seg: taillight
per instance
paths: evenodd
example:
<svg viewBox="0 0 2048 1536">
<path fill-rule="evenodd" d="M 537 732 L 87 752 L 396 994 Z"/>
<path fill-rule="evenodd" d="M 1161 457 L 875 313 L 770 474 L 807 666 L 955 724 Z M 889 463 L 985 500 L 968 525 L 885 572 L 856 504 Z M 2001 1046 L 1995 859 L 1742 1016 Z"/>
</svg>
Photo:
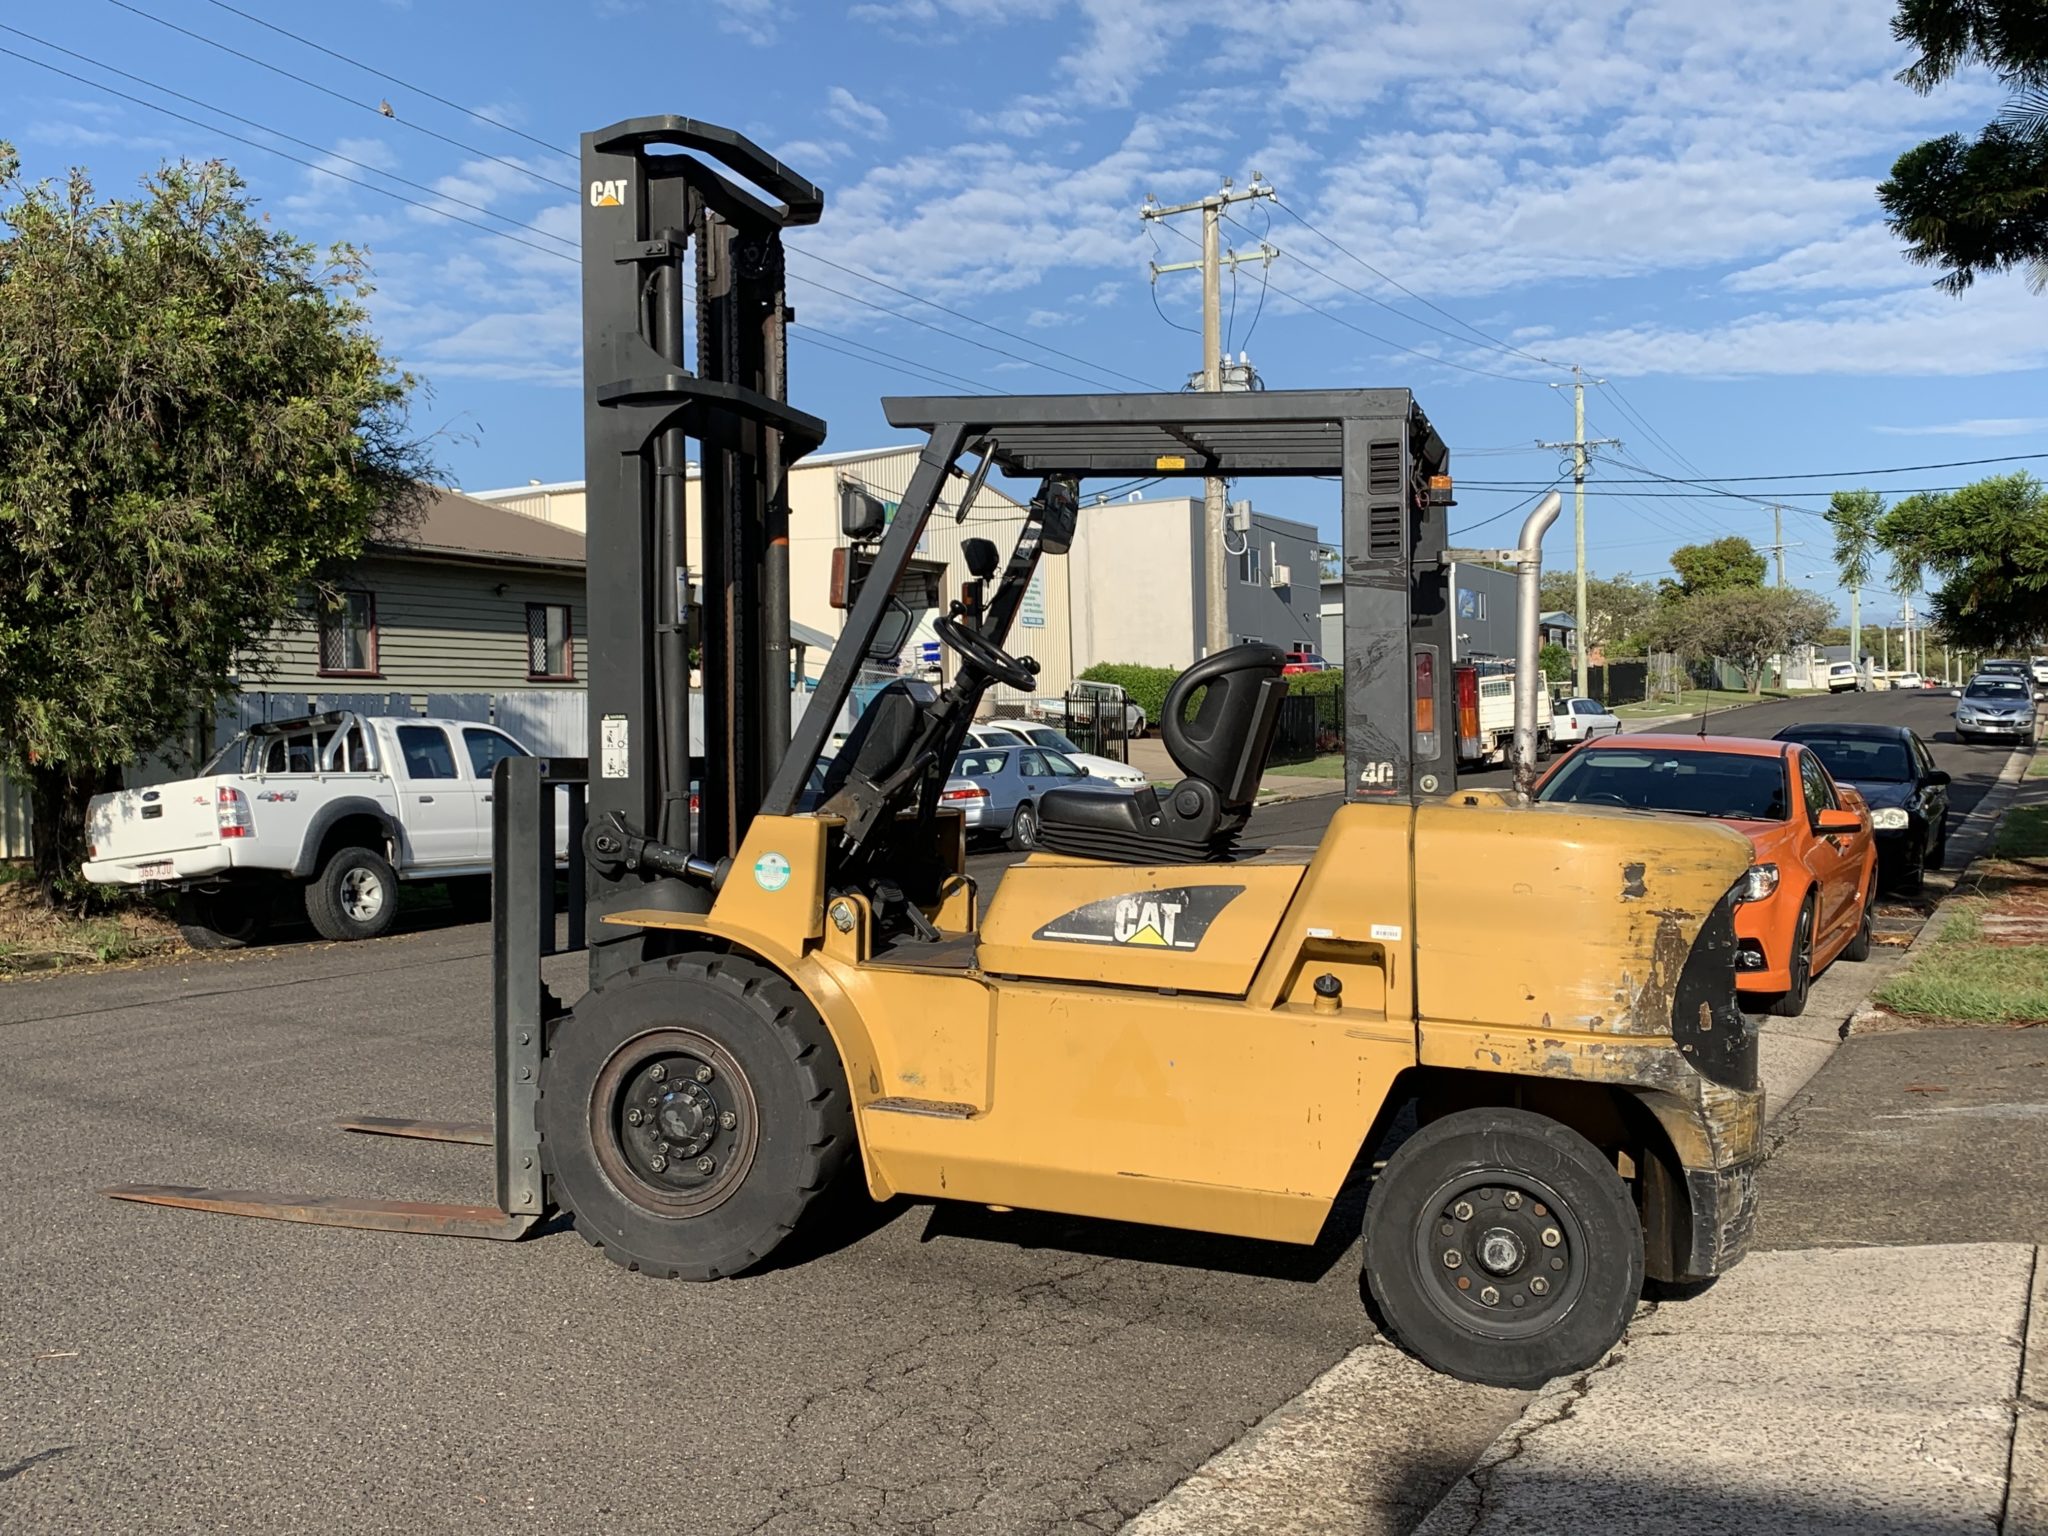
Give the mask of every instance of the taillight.
<svg viewBox="0 0 2048 1536">
<path fill-rule="evenodd" d="M 217 788 L 217 821 L 221 839 L 249 837 L 253 834 L 253 820 L 247 799 L 239 789 L 223 786 Z"/>
<path fill-rule="evenodd" d="M 1419 761 L 1429 761 L 1437 756 L 1437 737 L 1435 716 L 1434 666 L 1436 655 L 1434 647 L 1423 646 L 1416 649 L 1414 657 L 1414 754 Z"/>
<path fill-rule="evenodd" d="M 979 786 L 959 789 L 947 789 L 942 792 L 941 800 L 945 802 L 957 802 L 987 799 L 987 791 Z"/>
<path fill-rule="evenodd" d="M 1458 733 L 1460 738 L 1460 755 L 1467 758 L 1476 758 L 1479 754 L 1479 706 L 1477 673 L 1472 667 L 1454 668 L 1454 687 Z"/>
</svg>

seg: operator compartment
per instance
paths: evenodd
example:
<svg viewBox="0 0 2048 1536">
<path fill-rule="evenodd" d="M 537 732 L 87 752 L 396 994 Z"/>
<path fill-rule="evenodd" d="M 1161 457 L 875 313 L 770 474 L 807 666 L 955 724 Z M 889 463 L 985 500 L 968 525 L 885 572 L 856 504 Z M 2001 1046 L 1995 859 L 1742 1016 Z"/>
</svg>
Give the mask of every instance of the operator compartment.
<svg viewBox="0 0 2048 1536">
<path fill-rule="evenodd" d="M 981 971 L 1000 977 L 1052 979 L 1152 990 L 1241 996 L 1246 993 L 1300 885 L 1306 865 L 1306 852 L 1290 849 L 1221 864 L 1129 866 L 1042 852 L 1006 871 L 981 926 L 978 958 Z"/>
</svg>

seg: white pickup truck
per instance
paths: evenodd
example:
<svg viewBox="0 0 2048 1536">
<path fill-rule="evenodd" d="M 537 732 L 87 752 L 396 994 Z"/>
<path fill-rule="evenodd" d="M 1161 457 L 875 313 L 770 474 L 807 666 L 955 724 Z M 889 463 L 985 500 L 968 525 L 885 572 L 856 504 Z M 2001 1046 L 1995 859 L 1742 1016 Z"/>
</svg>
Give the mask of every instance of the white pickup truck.
<svg viewBox="0 0 2048 1536">
<path fill-rule="evenodd" d="M 414 717 L 374 717 L 340 711 L 259 725 L 230 741 L 194 778 L 95 796 L 87 814 L 87 881 L 178 890 L 178 921 L 188 942 L 199 948 L 235 948 L 257 941 L 272 919 L 299 905 L 324 938 L 350 941 L 384 934 L 396 917 L 398 881 L 444 881 L 459 905 L 487 911 L 492 852 L 492 768 L 502 757 L 532 755 L 506 732 L 478 722 Z"/>
</svg>

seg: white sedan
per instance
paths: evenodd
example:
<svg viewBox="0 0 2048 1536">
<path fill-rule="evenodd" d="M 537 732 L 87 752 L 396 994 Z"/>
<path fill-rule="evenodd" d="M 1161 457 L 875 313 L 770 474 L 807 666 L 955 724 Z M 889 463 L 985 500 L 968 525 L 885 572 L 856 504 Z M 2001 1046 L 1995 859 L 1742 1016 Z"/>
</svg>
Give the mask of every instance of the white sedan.
<svg viewBox="0 0 2048 1536">
<path fill-rule="evenodd" d="M 1146 787 L 1151 782 L 1144 772 L 1124 762 L 1079 750 L 1066 735 L 1053 726 L 1021 719 L 1003 719 L 972 727 L 968 731 L 969 744 L 990 748 L 1017 745 L 1033 745 L 1063 754 L 1076 765 L 1084 769 L 1091 780 L 1120 788 L 1137 789 Z"/>
<path fill-rule="evenodd" d="M 1578 743 L 1620 733 L 1622 729 L 1622 721 L 1598 701 L 1584 698 L 1563 700 L 1554 707 L 1552 725 L 1552 740 L 1557 750 L 1563 750 Z"/>
</svg>

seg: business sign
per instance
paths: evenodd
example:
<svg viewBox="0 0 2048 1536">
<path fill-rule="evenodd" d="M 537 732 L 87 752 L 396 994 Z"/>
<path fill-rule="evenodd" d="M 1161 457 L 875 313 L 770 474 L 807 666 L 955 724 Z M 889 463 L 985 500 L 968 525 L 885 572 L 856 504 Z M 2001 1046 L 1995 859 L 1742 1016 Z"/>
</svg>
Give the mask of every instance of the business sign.
<svg viewBox="0 0 2048 1536">
<path fill-rule="evenodd" d="M 1043 582 L 1045 573 L 1042 568 L 1035 572 L 1019 606 L 1018 623 L 1024 628 L 1044 628 L 1046 624 Z"/>
</svg>

